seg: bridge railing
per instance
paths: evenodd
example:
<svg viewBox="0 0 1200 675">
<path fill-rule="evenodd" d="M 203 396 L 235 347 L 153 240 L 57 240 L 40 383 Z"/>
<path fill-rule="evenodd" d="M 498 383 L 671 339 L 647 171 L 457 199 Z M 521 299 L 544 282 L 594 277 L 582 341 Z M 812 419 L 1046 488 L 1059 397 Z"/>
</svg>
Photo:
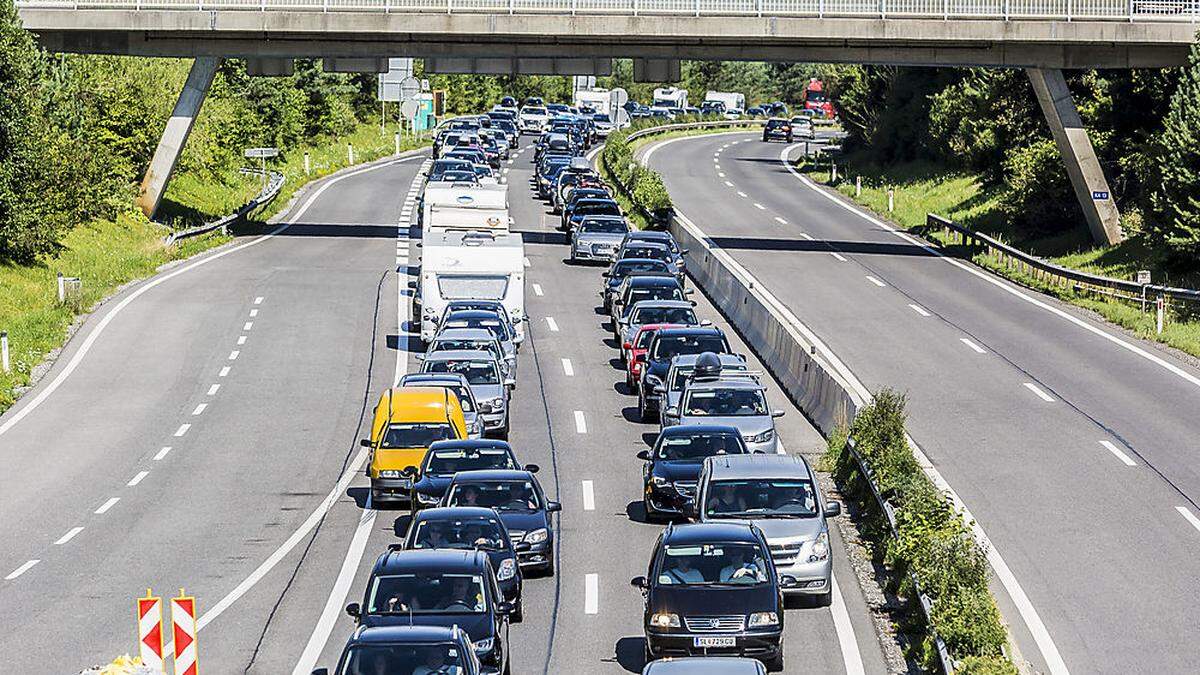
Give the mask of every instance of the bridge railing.
<svg viewBox="0 0 1200 675">
<path fill-rule="evenodd" d="M 577 14 L 731 16 L 799 17 L 855 17 L 1028 20 L 1174 21 L 1195 22 L 1200 18 L 1200 0 L 17 0 L 17 7 L 28 8 L 153 10 L 213 10 L 426 13 Z"/>
</svg>

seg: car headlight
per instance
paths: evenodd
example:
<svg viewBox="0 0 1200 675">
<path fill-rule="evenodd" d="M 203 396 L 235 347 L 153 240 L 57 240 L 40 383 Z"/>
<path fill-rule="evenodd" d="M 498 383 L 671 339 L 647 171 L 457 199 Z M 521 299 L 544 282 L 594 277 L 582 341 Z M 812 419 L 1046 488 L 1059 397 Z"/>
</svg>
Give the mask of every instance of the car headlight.
<svg viewBox="0 0 1200 675">
<path fill-rule="evenodd" d="M 492 651 L 494 644 L 494 638 L 488 638 L 473 642 L 473 649 L 478 654 L 485 654 Z"/>
<path fill-rule="evenodd" d="M 486 399 L 479 402 L 480 409 L 486 412 L 500 412 L 503 408 L 503 400 L 499 397 L 491 399 Z"/>
<path fill-rule="evenodd" d="M 418 501 L 421 505 L 435 505 L 440 501 L 438 497 L 419 492 L 415 493 Z"/>
<path fill-rule="evenodd" d="M 548 539 L 549 533 L 546 528 L 538 528 L 540 529 L 533 530 L 527 533 L 524 538 L 524 542 L 531 544 L 537 544 L 545 542 Z"/>
<path fill-rule="evenodd" d="M 758 443 L 767 442 L 773 439 L 775 433 L 773 429 L 769 429 L 757 435 L 749 435 L 744 437 L 744 440 L 749 443 Z"/>
<path fill-rule="evenodd" d="M 748 625 L 749 628 L 772 626 L 779 624 L 778 616 L 776 612 L 755 612 L 750 615 Z"/>
<path fill-rule="evenodd" d="M 516 574 L 517 567 L 514 559 L 509 558 L 502 561 L 497 574 L 497 579 L 500 581 L 506 581 L 513 578 Z"/>
<path fill-rule="evenodd" d="M 647 374 L 646 379 L 646 383 L 652 387 L 661 386 L 662 382 L 661 378 L 656 375 L 652 374 Z"/>
<path fill-rule="evenodd" d="M 673 613 L 653 613 L 650 619 L 650 625 L 659 628 L 679 628 L 681 624 L 678 615 Z"/>
<path fill-rule="evenodd" d="M 829 552 L 829 541 L 828 532 L 824 531 L 819 534 L 813 544 L 809 558 L 809 562 L 816 562 L 828 558 Z"/>
<path fill-rule="evenodd" d="M 656 487 L 663 488 L 668 487 L 673 485 L 672 481 L 663 477 L 659 476 L 652 476 L 651 481 Z"/>
</svg>

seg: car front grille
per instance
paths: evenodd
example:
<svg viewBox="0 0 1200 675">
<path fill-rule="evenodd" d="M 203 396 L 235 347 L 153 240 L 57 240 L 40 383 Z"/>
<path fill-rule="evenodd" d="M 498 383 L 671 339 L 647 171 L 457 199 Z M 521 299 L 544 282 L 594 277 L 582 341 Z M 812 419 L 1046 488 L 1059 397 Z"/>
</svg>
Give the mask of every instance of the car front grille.
<svg viewBox="0 0 1200 675">
<path fill-rule="evenodd" d="M 782 565 L 790 565 L 798 555 L 803 546 L 803 542 L 796 542 L 784 544 L 770 544 L 769 547 L 774 562 L 777 566 Z"/>
<path fill-rule="evenodd" d="M 513 530 L 509 530 L 510 541 L 515 544 L 521 542 L 525 535 L 524 531 Z"/>
<path fill-rule="evenodd" d="M 740 632 L 744 629 L 745 619 L 744 615 L 724 615 L 720 616 L 686 616 L 684 620 L 688 632 L 713 633 Z"/>
</svg>

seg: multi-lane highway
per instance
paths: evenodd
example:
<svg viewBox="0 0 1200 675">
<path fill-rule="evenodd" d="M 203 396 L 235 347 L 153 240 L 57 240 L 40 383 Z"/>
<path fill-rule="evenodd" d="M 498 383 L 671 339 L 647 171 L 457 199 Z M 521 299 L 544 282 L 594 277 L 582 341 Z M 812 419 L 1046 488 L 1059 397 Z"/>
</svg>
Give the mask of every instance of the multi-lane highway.
<svg viewBox="0 0 1200 675">
<path fill-rule="evenodd" d="M 410 221 L 421 155 L 345 173 L 305 191 L 268 237 L 246 238 L 125 290 L 87 320 L 44 380 L 0 420 L 0 591 L 0 650 L 15 673 L 63 673 L 135 650 L 133 598 L 149 587 L 167 597 L 183 587 L 199 600 L 201 661 L 208 672 L 305 673 L 315 665 L 332 666 L 352 626 L 342 607 L 362 594 L 370 564 L 406 525 L 407 511 L 371 508 L 358 442 L 379 392 L 415 366 L 416 338 L 409 336 L 407 283 L 420 255 Z M 659 526 L 640 522 L 641 465 L 635 457 L 658 428 L 634 422 L 636 399 L 626 394 L 597 302 L 600 268 L 566 265 L 562 236 L 528 190 L 531 152 L 523 152 L 507 168 L 514 219 L 527 240 L 530 338 L 521 350 L 520 385 L 514 394 L 513 445 L 521 461 L 541 464 L 540 478 L 551 498 L 561 500 L 558 575 L 526 582 L 523 622 L 512 629 L 515 672 L 638 672 L 642 665 L 641 595 L 627 582 L 644 571 Z M 788 610 L 787 618 L 788 672 L 884 672 L 884 660 L 867 607 L 834 529 L 837 590 L 832 607 Z M 781 440 L 790 452 L 820 452 L 821 440 L 774 386 L 771 401 L 789 412 L 780 422 Z M 700 294 L 698 313 L 725 325 Z"/>
<path fill-rule="evenodd" d="M 960 261 L 948 259 L 802 180 L 782 160 L 797 148 L 762 143 L 755 134 L 735 133 L 656 142 L 643 151 L 652 167 L 662 172 L 677 209 L 723 248 L 815 332 L 871 390 L 888 385 L 908 393 L 911 434 L 975 516 L 1009 570 L 995 585 L 1024 657 L 1039 671 L 1120 672 L 1194 672 L 1200 635 L 1193 604 L 1200 591 L 1197 562 L 1200 558 L 1200 469 L 1194 458 L 1200 447 L 1200 369 L 1177 354 L 1129 336 L 1072 307 L 1013 286 Z"/>
</svg>

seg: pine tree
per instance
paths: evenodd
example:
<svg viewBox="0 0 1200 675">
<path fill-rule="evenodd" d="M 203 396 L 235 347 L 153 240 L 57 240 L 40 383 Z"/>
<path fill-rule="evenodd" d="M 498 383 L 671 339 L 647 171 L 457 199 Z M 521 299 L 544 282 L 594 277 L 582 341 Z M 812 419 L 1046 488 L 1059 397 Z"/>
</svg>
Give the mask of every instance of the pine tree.
<svg viewBox="0 0 1200 675">
<path fill-rule="evenodd" d="M 1183 69 L 1158 142 L 1160 179 L 1158 188 L 1153 196 L 1154 218 L 1147 228 L 1153 240 L 1166 248 L 1173 258 L 1193 268 L 1198 266 L 1197 258 L 1200 254 L 1200 45 L 1193 45 L 1187 66 Z"/>
</svg>

